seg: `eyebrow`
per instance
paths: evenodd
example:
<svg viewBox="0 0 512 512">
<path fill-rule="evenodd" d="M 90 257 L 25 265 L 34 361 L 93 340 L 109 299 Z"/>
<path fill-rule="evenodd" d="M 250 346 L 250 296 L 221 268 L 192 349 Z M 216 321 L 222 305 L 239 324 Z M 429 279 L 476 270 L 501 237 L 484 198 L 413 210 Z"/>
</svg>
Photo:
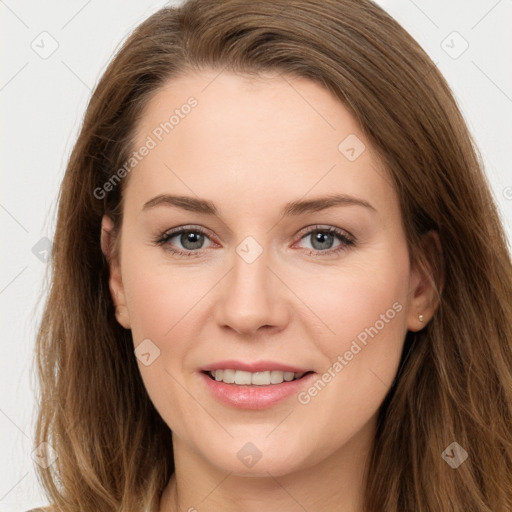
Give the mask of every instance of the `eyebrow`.
<svg viewBox="0 0 512 512">
<path fill-rule="evenodd" d="M 307 200 L 298 200 L 287 203 L 283 209 L 282 216 L 296 216 L 310 212 L 315 212 L 338 206 L 362 206 L 374 212 L 378 212 L 369 202 L 355 197 L 343 194 L 334 194 Z M 158 206 L 170 206 L 197 213 L 218 216 L 219 212 L 214 203 L 208 200 L 201 199 L 188 196 L 181 196 L 165 194 L 161 194 L 146 202 L 141 211 L 146 211 Z"/>
</svg>

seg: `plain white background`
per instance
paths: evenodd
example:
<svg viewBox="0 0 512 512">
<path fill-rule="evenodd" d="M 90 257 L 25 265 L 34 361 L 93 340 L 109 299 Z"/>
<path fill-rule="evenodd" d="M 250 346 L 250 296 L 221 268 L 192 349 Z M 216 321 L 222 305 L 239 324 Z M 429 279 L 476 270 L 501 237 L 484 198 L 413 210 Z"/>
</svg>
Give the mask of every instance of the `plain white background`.
<svg viewBox="0 0 512 512">
<path fill-rule="evenodd" d="M 39 488 L 31 456 L 35 409 L 32 356 L 37 328 L 45 295 L 45 256 L 53 238 L 57 192 L 91 91 L 117 48 L 136 25 L 166 3 L 158 0 L 98 2 L 94 0 L 50 1 L 45 2 L 0 0 L 1 67 L 0 71 L 1 163 L 0 215 L 2 245 L 0 275 L 0 306 L 2 326 L 0 388 L 0 512 L 20 512 L 47 502 Z M 406 28 L 428 53 L 448 80 L 484 158 L 489 179 L 507 231 L 508 239 L 512 241 L 512 175 L 509 144 L 512 139 L 512 0 L 378 0 L 380 4 Z"/>
</svg>

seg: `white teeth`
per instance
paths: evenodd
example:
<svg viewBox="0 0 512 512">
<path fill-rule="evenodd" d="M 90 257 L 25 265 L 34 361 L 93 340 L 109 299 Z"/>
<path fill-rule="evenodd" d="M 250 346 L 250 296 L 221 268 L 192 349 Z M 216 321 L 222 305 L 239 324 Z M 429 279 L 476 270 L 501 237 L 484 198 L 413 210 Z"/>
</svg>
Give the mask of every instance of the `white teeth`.
<svg viewBox="0 0 512 512">
<path fill-rule="evenodd" d="M 245 385 L 256 385 L 261 386 L 273 384 L 279 384 L 285 381 L 290 381 L 301 378 L 305 373 L 300 373 L 286 372 L 275 370 L 250 373 L 246 371 L 230 369 L 219 369 L 208 372 L 215 380 L 230 384 Z"/>
<path fill-rule="evenodd" d="M 270 383 L 273 384 L 277 384 L 282 383 L 284 379 L 283 377 L 284 373 L 281 371 L 271 371 L 270 374 Z"/>
<path fill-rule="evenodd" d="M 251 379 L 251 383 L 254 385 L 267 385 L 271 383 L 270 375 L 270 371 L 265 371 L 261 372 L 256 372 L 252 374 Z"/>
<path fill-rule="evenodd" d="M 294 376 L 294 373 L 292 372 L 284 372 L 284 374 L 283 376 L 285 381 L 289 381 L 293 380 Z"/>
<path fill-rule="evenodd" d="M 251 383 L 251 373 L 246 371 L 236 370 L 235 377 L 235 384 L 242 385 L 250 385 Z"/>
<path fill-rule="evenodd" d="M 221 372 L 222 372 L 221 380 L 226 383 L 234 383 L 235 381 L 235 370 L 230 369 L 227 369 L 223 370 L 216 370 L 215 373 L 220 371 Z M 216 378 L 216 375 L 213 376 Z"/>
</svg>

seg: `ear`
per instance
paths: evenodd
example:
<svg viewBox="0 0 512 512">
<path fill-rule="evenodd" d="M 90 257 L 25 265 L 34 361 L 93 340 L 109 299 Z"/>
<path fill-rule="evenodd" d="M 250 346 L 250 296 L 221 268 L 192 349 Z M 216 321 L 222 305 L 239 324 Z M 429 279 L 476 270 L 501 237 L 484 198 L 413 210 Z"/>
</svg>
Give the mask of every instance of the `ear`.
<svg viewBox="0 0 512 512">
<path fill-rule="evenodd" d="M 433 316 L 439 304 L 440 296 L 444 285 L 443 264 L 443 258 L 442 249 L 438 233 L 433 230 L 425 234 L 422 239 L 418 250 L 421 252 L 416 258 L 411 270 L 407 319 L 407 328 L 411 331 L 419 331 L 424 328 Z"/>
<path fill-rule="evenodd" d="M 109 265 L 109 288 L 115 307 L 115 313 L 117 321 L 126 329 L 130 329 L 131 327 L 126 301 L 126 297 L 122 280 L 121 268 L 119 259 L 113 250 L 114 246 L 114 224 L 110 217 L 104 215 L 102 219 L 101 230 L 101 248 Z"/>
</svg>

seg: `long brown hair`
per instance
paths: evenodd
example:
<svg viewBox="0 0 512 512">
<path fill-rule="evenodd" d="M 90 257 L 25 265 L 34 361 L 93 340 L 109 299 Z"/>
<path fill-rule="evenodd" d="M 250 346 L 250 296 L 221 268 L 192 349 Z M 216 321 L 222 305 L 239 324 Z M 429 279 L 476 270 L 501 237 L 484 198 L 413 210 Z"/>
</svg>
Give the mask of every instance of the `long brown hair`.
<svg viewBox="0 0 512 512">
<path fill-rule="evenodd" d="M 155 510 L 161 493 L 174 470 L 171 433 L 149 399 L 136 364 L 131 333 L 117 323 L 108 284 L 108 265 L 100 247 L 101 216 L 109 213 L 119 233 L 122 217 L 122 194 L 126 178 L 100 200 L 93 192 L 107 183 L 133 152 L 133 131 L 149 98 L 167 81 L 191 70 L 211 69 L 253 73 L 271 71 L 312 79 L 327 88 L 353 113 L 371 143 L 385 163 L 398 193 L 412 261 L 437 266 L 418 249 L 422 234 L 435 229 L 442 247 L 444 279 L 439 306 L 430 323 L 420 332 L 408 332 L 398 375 L 380 410 L 377 434 L 368 470 L 365 511 L 372 512 L 511 512 L 512 500 L 512 268 L 504 232 L 475 146 L 447 83 L 424 51 L 396 21 L 370 0 L 261 0 L 257 2 L 190 0 L 178 8 L 164 7 L 141 24 L 122 46 L 94 90 L 61 186 L 51 266 L 51 286 L 37 340 L 36 357 L 41 397 L 35 443 L 48 442 L 59 457 L 46 469 L 38 467 L 41 481 L 56 511 L 99 511 Z M 467 460 L 455 470 L 442 459 L 441 454 L 454 440 L 470 454 Z"/>
</svg>

